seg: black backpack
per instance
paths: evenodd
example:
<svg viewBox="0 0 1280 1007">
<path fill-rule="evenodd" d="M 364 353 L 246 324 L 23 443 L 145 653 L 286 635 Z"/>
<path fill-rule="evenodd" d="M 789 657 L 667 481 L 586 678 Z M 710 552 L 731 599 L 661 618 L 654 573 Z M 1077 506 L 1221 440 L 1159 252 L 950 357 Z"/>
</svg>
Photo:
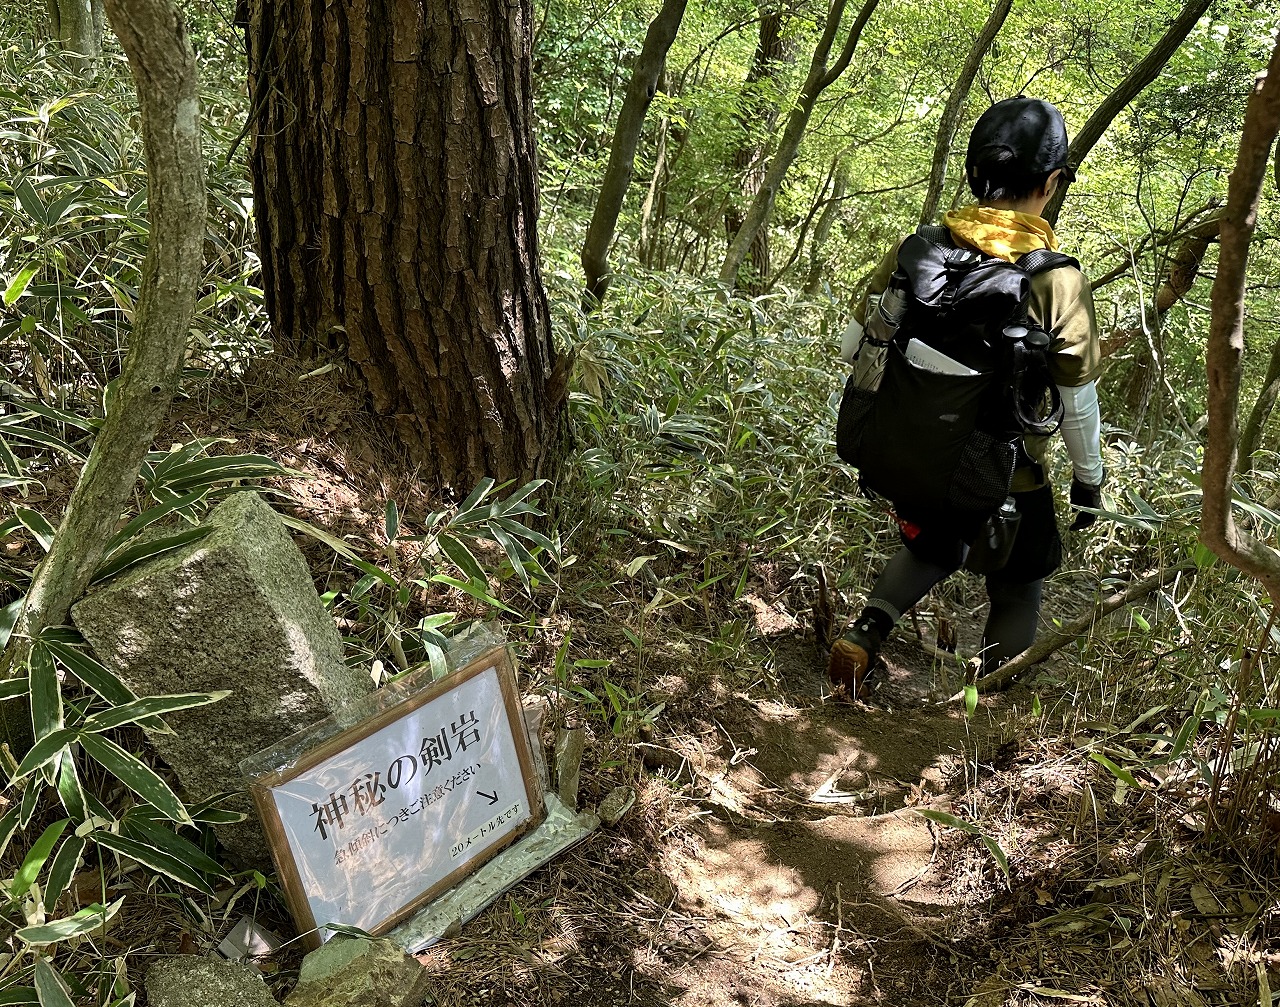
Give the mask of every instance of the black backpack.
<svg viewBox="0 0 1280 1007">
<path fill-rule="evenodd" d="M 907 238 L 898 251 L 898 266 L 889 288 L 904 302 L 896 330 L 879 342 L 868 333 L 859 352 L 883 350 L 886 362 L 878 387 L 866 387 L 855 374 L 846 385 L 837 423 L 838 455 L 858 469 L 862 488 L 891 501 L 900 516 L 918 524 L 943 522 L 964 532 L 974 533 L 1005 501 L 1018 460 L 1027 460 L 1022 443 L 1023 434 L 1047 435 L 1057 430 L 1062 414 L 1062 402 L 1048 371 L 1049 334 L 1028 321 L 1027 308 L 1032 275 L 1065 266 L 1079 267 L 1078 261 L 1062 253 L 1040 250 L 1025 254 L 1015 263 L 954 245 L 946 227 L 923 227 Z M 908 359 L 908 344 L 914 339 L 945 355 L 969 373 L 945 373 L 919 366 Z"/>
</svg>

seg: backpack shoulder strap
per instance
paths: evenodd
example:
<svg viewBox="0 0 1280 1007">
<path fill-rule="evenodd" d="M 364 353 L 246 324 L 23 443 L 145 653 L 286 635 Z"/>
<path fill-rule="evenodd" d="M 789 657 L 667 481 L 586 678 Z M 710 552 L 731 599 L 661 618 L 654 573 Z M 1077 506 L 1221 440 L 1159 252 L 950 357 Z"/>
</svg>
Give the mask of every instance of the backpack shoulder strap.
<svg viewBox="0 0 1280 1007">
<path fill-rule="evenodd" d="M 1067 266 L 1079 269 L 1080 265 L 1079 261 L 1073 257 L 1061 252 L 1044 249 L 1037 249 L 1023 255 L 1017 260 L 1016 265 L 1030 276 Z"/>
<path fill-rule="evenodd" d="M 951 237 L 950 230 L 943 225 L 922 225 L 916 229 L 915 233 L 934 244 L 945 247 L 954 247 L 954 243 Z"/>
</svg>

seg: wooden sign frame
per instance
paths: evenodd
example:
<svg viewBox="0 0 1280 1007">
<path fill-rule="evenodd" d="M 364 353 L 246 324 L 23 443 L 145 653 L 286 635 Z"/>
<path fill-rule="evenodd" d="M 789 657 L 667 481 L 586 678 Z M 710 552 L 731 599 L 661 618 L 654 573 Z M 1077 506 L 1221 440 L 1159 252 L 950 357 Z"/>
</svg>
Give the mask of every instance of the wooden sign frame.
<svg viewBox="0 0 1280 1007">
<path fill-rule="evenodd" d="M 324 940 L 318 927 L 337 920 L 316 921 L 297 859 L 272 791 L 341 754 L 492 669 L 496 669 L 505 718 L 514 741 L 519 770 L 519 778 L 531 817 L 485 847 L 393 912 L 362 930 L 381 936 L 464 879 L 520 837 L 537 827 L 546 816 L 541 784 L 533 758 L 509 649 L 504 644 L 488 648 L 461 668 L 433 682 L 426 668 L 407 687 L 403 681 L 394 684 L 407 695 L 317 744 L 286 765 L 250 778 L 248 788 L 261 819 L 287 902 L 307 949 L 319 948 Z"/>
</svg>

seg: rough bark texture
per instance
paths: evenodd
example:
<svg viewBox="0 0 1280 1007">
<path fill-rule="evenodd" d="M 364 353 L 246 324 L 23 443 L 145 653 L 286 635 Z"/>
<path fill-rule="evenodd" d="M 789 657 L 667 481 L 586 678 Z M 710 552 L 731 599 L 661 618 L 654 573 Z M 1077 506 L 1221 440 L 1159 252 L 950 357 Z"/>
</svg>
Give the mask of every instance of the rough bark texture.
<svg viewBox="0 0 1280 1007">
<path fill-rule="evenodd" d="M 589 310 L 601 304 L 610 279 L 608 253 L 633 170 L 635 157 L 646 114 L 665 66 L 666 56 L 679 28 L 688 0 L 664 0 L 662 8 L 650 24 L 626 91 L 611 145 L 610 154 L 581 254 L 586 283 L 583 308 Z"/>
<path fill-rule="evenodd" d="M 532 133 L 531 44 L 533 18 L 530 0 L 342 0 L 328 5 L 286 0 L 251 0 L 247 35 L 251 92 L 257 113 L 251 159 L 267 305 L 278 342 L 299 356 L 343 340 L 365 380 L 374 412 L 389 419 L 428 477 L 456 490 L 468 490 L 481 476 L 525 480 L 553 459 L 565 387 L 551 338 L 549 311 L 538 260 L 535 152 Z"/>
<path fill-rule="evenodd" d="M 177 389 L 201 271 L 206 207 L 201 145 L 198 69 L 182 20 L 168 0 L 107 0 L 106 11 L 129 59 L 138 92 L 147 169 L 150 237 L 127 357 L 101 429 L 73 493 L 51 549 L 37 571 L 14 637 L 31 637 L 45 627 L 64 623 L 70 606 L 86 589 L 135 485 L 138 471 Z"/>
<path fill-rule="evenodd" d="M 53 31 L 63 50 L 74 55 L 74 64 L 82 71 L 93 71 L 101 55 L 104 27 L 104 12 L 101 0 L 46 0 Z"/>
<path fill-rule="evenodd" d="M 1068 162 L 1076 166 L 1081 164 L 1121 111 L 1156 78 L 1172 56 L 1210 6 L 1211 0 L 1190 0 L 1165 33 L 1145 56 L 1095 110 L 1069 147 Z M 1063 180 L 1041 216 L 1055 225 L 1070 184 Z"/>
<path fill-rule="evenodd" d="M 1246 422 L 1241 438 L 1240 457 L 1240 471 L 1247 474 L 1252 468 L 1252 456 L 1261 447 L 1263 432 L 1271 415 L 1280 392 L 1280 338 L 1273 346 L 1262 388 Z"/>
<path fill-rule="evenodd" d="M 944 107 L 937 131 L 928 188 L 924 200 L 920 221 L 921 225 L 932 224 L 937 211 L 938 203 L 945 183 L 946 169 L 956 128 L 966 103 L 974 79 L 987 52 L 991 48 L 1013 5 L 1013 0 L 997 0 L 994 6 L 970 50 Z"/>
<path fill-rule="evenodd" d="M 1153 329 L 1159 325 L 1160 321 L 1193 287 L 1208 249 L 1218 237 L 1222 224 L 1221 215 L 1214 215 L 1185 231 L 1168 263 L 1166 277 L 1157 292 L 1153 308 L 1148 309 L 1147 327 Z M 1114 330 L 1102 340 L 1102 356 L 1109 356 L 1124 348 L 1131 341 L 1144 333 L 1141 325 Z"/>
<path fill-rule="evenodd" d="M 828 68 L 828 60 L 848 0 L 831 0 L 824 26 L 799 95 L 788 116 L 782 137 L 770 162 L 763 181 L 745 216 L 741 227 L 729 247 L 718 278 L 723 290 L 732 290 L 757 232 L 764 226 L 784 177 L 797 154 L 815 104 L 821 92 L 838 78 L 849 65 L 861 35 L 879 0 L 866 0 L 850 28 L 842 49 L 835 63 Z"/>
<path fill-rule="evenodd" d="M 1280 42 L 1272 54 L 1267 71 L 1261 75 L 1248 103 L 1237 162 L 1230 176 L 1227 202 L 1222 214 L 1222 233 L 1218 269 L 1211 296 L 1211 320 L 1206 356 L 1208 380 L 1208 430 L 1202 473 L 1202 509 L 1199 540 L 1229 563 L 1262 582 L 1274 605 L 1280 605 L 1280 552 L 1240 530 L 1235 524 L 1232 507 L 1232 485 L 1236 467 L 1238 420 L 1237 414 L 1244 348 L 1243 325 L 1247 259 L 1272 144 L 1280 130 Z"/>
<path fill-rule="evenodd" d="M 744 80 L 745 108 L 736 115 L 738 128 L 743 131 L 744 141 L 734 152 L 732 166 L 738 178 L 742 202 L 749 205 L 764 182 L 768 139 L 771 135 L 778 115 L 777 103 L 769 93 L 780 73 L 785 54 L 782 32 L 782 14 L 777 11 L 761 11 L 758 42 L 751 66 Z M 761 226 L 758 231 L 745 259 L 754 275 L 750 288 L 752 293 L 758 293 L 771 268 L 768 226 Z M 725 224 L 728 241 L 732 242 L 745 220 L 742 206 L 736 199 L 725 212 Z"/>
</svg>

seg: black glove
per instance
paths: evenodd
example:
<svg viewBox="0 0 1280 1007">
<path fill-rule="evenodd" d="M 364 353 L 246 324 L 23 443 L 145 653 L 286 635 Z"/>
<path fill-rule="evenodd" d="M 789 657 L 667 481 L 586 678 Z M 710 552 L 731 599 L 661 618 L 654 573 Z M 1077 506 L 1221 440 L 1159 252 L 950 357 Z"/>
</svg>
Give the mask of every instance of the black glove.
<svg viewBox="0 0 1280 1007">
<path fill-rule="evenodd" d="M 1102 498 L 1101 491 L 1106 477 L 1104 469 L 1103 479 L 1096 485 L 1088 485 L 1073 477 L 1070 490 L 1070 502 L 1073 508 L 1086 507 L 1096 509 L 1100 509 L 1102 505 Z M 1098 515 L 1082 511 L 1077 511 L 1074 521 L 1070 524 L 1070 530 L 1077 531 L 1086 529 L 1096 522 Z"/>
</svg>

